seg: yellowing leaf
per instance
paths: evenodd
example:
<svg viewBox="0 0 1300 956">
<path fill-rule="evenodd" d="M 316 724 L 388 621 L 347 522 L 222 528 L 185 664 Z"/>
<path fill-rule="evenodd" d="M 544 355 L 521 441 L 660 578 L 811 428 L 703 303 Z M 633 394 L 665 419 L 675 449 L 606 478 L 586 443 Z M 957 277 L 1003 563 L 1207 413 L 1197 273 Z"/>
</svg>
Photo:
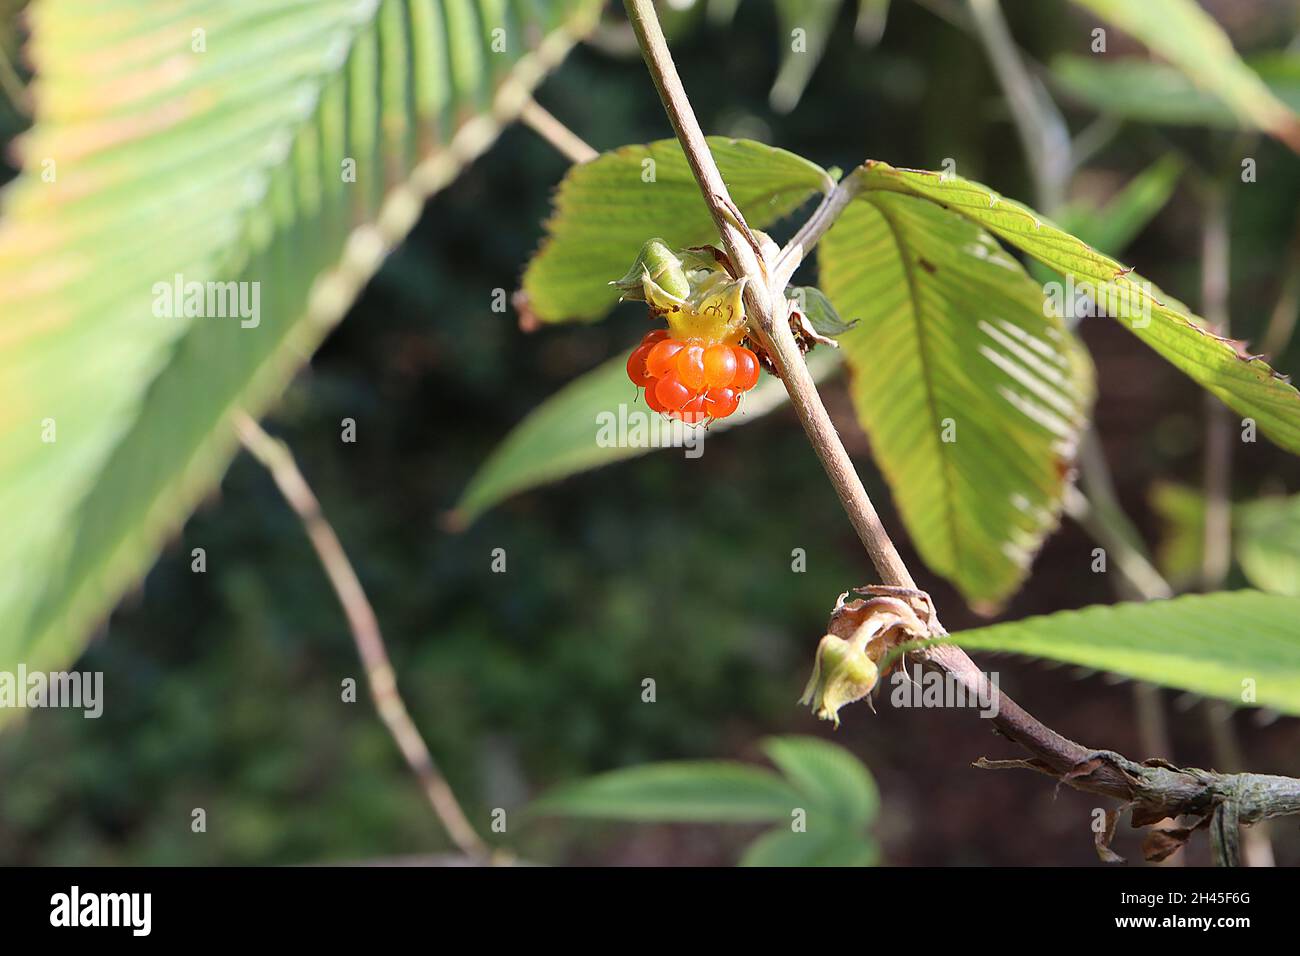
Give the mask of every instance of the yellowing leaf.
<svg viewBox="0 0 1300 956">
<path fill-rule="evenodd" d="M 1087 358 L 1058 319 L 1045 315 L 1042 291 L 1017 262 L 977 225 L 924 199 L 883 191 L 867 191 L 849 205 L 818 248 L 821 286 L 843 318 L 859 324 L 839 337 L 851 374 L 851 395 L 914 544 L 929 567 L 953 582 L 971 602 L 987 605 L 1006 599 L 1023 578 L 1045 535 L 1056 526 L 1064 487 L 1091 398 L 1091 370 Z"/>
<path fill-rule="evenodd" d="M 1004 198 L 979 183 L 926 171 L 899 169 L 872 160 L 856 171 L 867 191 L 884 190 L 920 197 L 941 205 L 976 224 L 1063 275 L 1099 290 L 1113 308 L 1112 316 L 1154 350 L 1241 415 L 1255 419 L 1260 431 L 1284 449 L 1300 455 L 1300 393 L 1262 359 L 1245 354 L 1242 344 L 1216 336 L 1182 305 L 1138 274 L 1058 228 L 1022 204 Z"/>
</svg>

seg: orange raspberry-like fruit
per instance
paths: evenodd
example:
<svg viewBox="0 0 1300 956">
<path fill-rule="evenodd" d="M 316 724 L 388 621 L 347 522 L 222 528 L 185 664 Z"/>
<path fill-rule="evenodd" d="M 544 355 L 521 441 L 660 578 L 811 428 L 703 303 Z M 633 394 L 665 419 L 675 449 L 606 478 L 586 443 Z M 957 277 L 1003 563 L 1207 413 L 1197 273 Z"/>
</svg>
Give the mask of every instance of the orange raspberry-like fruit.
<svg viewBox="0 0 1300 956">
<path fill-rule="evenodd" d="M 755 353 L 743 346 L 699 338 L 675 339 L 667 329 L 656 329 L 646 335 L 627 360 L 627 372 L 630 380 L 645 391 L 647 403 L 651 409 L 692 424 L 729 417 L 737 410 L 742 395 L 757 384 L 760 366 Z"/>
</svg>

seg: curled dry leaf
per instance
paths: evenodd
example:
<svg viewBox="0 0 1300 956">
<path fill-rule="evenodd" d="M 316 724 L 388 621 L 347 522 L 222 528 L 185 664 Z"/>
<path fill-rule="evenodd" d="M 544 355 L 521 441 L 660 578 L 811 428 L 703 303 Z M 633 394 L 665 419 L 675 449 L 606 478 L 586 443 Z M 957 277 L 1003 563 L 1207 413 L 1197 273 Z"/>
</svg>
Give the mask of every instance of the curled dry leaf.
<svg viewBox="0 0 1300 956">
<path fill-rule="evenodd" d="M 1105 810 L 1104 819 L 1105 825 L 1103 830 L 1094 832 L 1095 847 L 1099 857 L 1104 863 L 1123 863 L 1127 861 L 1109 846 L 1113 840 L 1120 815 L 1120 809 Z"/>
<path fill-rule="evenodd" d="M 1143 841 L 1142 846 L 1144 857 L 1148 862 L 1161 862 L 1183 847 L 1197 827 L 1176 827 L 1178 828 L 1155 829 L 1150 830 Z"/>
</svg>

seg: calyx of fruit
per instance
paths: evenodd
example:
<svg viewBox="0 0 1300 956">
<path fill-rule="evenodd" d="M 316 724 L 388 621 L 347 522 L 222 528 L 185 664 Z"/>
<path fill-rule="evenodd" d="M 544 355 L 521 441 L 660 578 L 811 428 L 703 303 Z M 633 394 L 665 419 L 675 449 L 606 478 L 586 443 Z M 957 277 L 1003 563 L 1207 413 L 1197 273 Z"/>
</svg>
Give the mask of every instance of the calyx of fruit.
<svg viewBox="0 0 1300 956">
<path fill-rule="evenodd" d="M 718 343 L 737 344 L 744 337 L 746 325 L 743 297 L 746 279 L 734 279 L 725 266 L 725 254 L 712 247 L 696 247 L 674 251 L 661 239 L 651 239 L 645 243 L 634 264 L 624 277 L 611 283 L 621 290 L 623 300 L 645 301 L 653 314 L 663 316 L 667 322 L 673 338 L 683 340 L 698 339 L 705 345 Z"/>
</svg>

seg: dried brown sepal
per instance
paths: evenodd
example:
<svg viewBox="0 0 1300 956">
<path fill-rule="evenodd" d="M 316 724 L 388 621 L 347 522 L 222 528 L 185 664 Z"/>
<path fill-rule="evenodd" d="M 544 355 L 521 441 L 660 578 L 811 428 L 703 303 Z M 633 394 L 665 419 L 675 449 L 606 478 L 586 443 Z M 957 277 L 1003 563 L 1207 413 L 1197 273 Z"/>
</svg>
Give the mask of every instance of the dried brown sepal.
<svg viewBox="0 0 1300 956">
<path fill-rule="evenodd" d="M 818 645 L 812 674 L 800 702 L 811 707 L 818 717 L 839 724 L 838 711 L 844 706 L 868 696 L 879 679 L 879 663 L 890 651 L 903 644 L 929 637 L 935 633 L 932 603 L 924 593 L 910 589 L 871 586 L 856 591 L 871 595 L 866 599 L 847 600 L 851 591 L 841 594 L 831 615 L 827 630 Z"/>
<path fill-rule="evenodd" d="M 821 335 L 816 332 L 802 313 L 792 307 L 789 314 L 790 329 L 801 354 L 806 355 L 816 344 L 827 344 L 838 349 L 838 344 L 835 340 Z M 761 366 L 772 375 L 779 376 L 775 364 L 767 350 L 755 335 L 749 334 L 742 344 L 755 353 Z"/>
</svg>

